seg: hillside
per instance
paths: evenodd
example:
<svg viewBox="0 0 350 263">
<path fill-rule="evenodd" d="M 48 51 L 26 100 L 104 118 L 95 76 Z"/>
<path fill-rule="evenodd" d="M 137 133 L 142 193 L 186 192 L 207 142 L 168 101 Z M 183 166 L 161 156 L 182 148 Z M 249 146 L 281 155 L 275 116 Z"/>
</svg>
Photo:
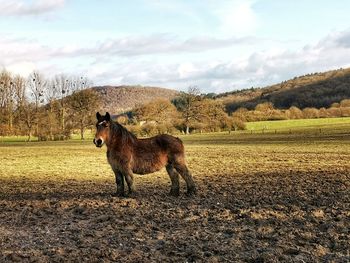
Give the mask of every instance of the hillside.
<svg viewBox="0 0 350 263">
<path fill-rule="evenodd" d="M 102 103 L 101 110 L 111 112 L 109 113 L 116 114 L 121 113 L 130 110 L 136 106 L 159 98 L 172 99 L 177 96 L 180 92 L 174 90 L 162 88 L 154 87 L 132 86 L 100 86 L 92 88 L 96 91 L 101 95 L 101 101 Z"/>
<path fill-rule="evenodd" d="M 302 109 L 308 107 L 314 107 L 318 108 L 331 106 L 332 103 L 341 101 L 341 100 L 350 98 L 350 68 L 345 69 L 341 69 L 319 73 L 310 74 L 293 78 L 293 79 L 263 88 L 253 88 L 244 90 L 225 93 L 217 95 L 216 98 L 222 100 L 226 106 L 227 110 L 230 112 L 234 111 L 240 107 L 245 107 L 252 110 L 257 104 L 264 102 L 271 102 L 274 104 L 275 108 L 284 109 L 294 106 Z"/>
</svg>

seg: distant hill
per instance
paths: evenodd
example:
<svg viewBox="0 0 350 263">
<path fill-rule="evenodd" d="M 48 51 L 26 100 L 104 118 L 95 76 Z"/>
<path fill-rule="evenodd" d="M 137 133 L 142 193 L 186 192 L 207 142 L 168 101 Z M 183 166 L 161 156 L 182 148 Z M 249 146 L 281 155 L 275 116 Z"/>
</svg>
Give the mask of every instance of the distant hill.
<svg viewBox="0 0 350 263">
<path fill-rule="evenodd" d="M 179 93 L 178 91 L 174 90 L 156 87 L 132 86 L 99 86 L 91 88 L 100 94 L 102 103 L 101 110 L 110 112 L 112 114 L 117 114 L 125 112 L 130 110 L 136 106 L 142 104 L 146 103 L 155 99 L 162 98 L 168 99 L 170 100 L 176 97 Z"/>
<path fill-rule="evenodd" d="M 298 77 L 270 86 L 263 88 L 253 88 L 244 90 L 229 92 L 217 95 L 216 98 L 223 101 L 228 111 L 230 112 L 234 111 L 240 107 L 244 107 L 252 110 L 257 104 L 264 102 L 271 102 L 274 104 L 275 108 L 284 109 L 294 106 L 302 109 L 308 107 L 314 107 L 318 108 L 325 107 L 330 107 L 332 103 L 341 101 L 341 100 L 350 98 L 350 68 L 345 69 L 341 69 L 319 73 L 310 74 Z"/>
</svg>

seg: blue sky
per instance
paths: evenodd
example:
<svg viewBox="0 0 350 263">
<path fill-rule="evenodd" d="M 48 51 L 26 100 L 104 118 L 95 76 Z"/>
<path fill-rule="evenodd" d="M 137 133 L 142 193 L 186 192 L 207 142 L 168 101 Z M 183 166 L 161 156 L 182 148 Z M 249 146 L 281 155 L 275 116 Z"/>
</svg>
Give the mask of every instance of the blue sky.
<svg viewBox="0 0 350 263">
<path fill-rule="evenodd" d="M 34 0 L 30 1 L 18 0 L 0 0 L 0 66 L 12 72 L 27 76 L 32 70 L 39 70 L 48 77 L 61 73 L 87 76 L 97 85 L 150 85 L 185 90 L 190 86 L 196 85 L 204 92 L 221 92 L 245 88 L 263 86 L 279 82 L 299 75 L 350 66 L 350 25 L 348 17 L 350 10 L 350 1 L 301 0 L 289 1 L 267 0 L 233 0 L 229 1 L 199 0 L 186 1 L 178 0 L 138 0 L 122 1 L 102 0 L 98 1 L 66 0 Z"/>
</svg>

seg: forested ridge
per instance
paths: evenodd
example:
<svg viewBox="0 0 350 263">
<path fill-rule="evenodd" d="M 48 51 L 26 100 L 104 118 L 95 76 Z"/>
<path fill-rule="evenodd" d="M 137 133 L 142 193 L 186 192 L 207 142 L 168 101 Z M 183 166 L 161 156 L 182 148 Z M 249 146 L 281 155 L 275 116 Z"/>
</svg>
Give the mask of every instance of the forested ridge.
<svg viewBox="0 0 350 263">
<path fill-rule="evenodd" d="M 228 112 L 232 112 L 241 107 L 246 108 L 250 110 L 255 108 L 259 104 L 265 102 L 270 102 L 278 109 L 287 109 L 293 106 L 303 109 L 308 107 L 321 108 L 323 107 L 328 108 L 334 103 L 339 103 L 341 100 L 350 98 L 350 68 L 346 68 L 319 73 L 315 73 L 297 77 L 277 84 L 262 88 L 253 88 L 219 94 L 215 97 L 223 101 L 226 106 Z"/>
</svg>

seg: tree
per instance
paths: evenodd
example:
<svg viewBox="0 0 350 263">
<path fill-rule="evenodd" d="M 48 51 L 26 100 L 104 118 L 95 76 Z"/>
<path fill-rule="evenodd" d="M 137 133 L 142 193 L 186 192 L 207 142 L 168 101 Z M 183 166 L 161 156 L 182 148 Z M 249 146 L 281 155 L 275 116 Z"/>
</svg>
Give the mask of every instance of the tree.
<svg viewBox="0 0 350 263">
<path fill-rule="evenodd" d="M 5 70 L 3 70 L 0 74 L 0 110 L 1 114 L 3 117 L 1 121 L 9 127 L 7 129 L 8 133 L 12 133 L 13 128 L 14 114 L 16 102 L 16 94 L 12 76 L 11 73 L 10 73 Z"/>
<path fill-rule="evenodd" d="M 137 121 L 144 121 L 148 122 L 144 130 L 147 135 L 151 135 L 147 132 L 157 129 L 159 133 L 171 133 L 174 127 L 178 123 L 179 115 L 177 111 L 175 106 L 168 100 L 164 99 L 157 99 L 135 109 L 133 114 Z M 145 124 L 141 125 L 144 126 Z"/>
<path fill-rule="evenodd" d="M 350 107 L 350 99 L 345 99 L 340 102 L 340 107 L 345 108 L 346 107 Z"/>
<path fill-rule="evenodd" d="M 325 118 L 329 117 L 329 115 L 326 108 L 324 107 L 323 107 L 319 109 L 319 117 L 321 118 Z"/>
<path fill-rule="evenodd" d="M 27 82 L 27 86 L 28 86 L 31 98 L 34 102 L 36 109 L 37 111 L 39 107 L 39 106 L 45 103 L 45 98 L 44 94 L 46 87 L 47 81 L 44 76 L 40 72 L 36 71 L 33 71 L 29 76 Z"/>
<path fill-rule="evenodd" d="M 255 110 L 257 117 L 258 115 L 258 120 L 268 120 L 273 119 L 273 115 L 276 113 L 273 104 L 270 102 L 263 102 L 265 103 L 261 103 L 257 105 L 256 104 Z"/>
<path fill-rule="evenodd" d="M 340 107 L 340 103 L 336 102 L 331 104 L 331 108 L 339 108 Z"/>
<path fill-rule="evenodd" d="M 25 96 L 26 82 L 24 78 L 19 75 L 17 75 L 12 79 L 14 90 L 14 95 L 16 99 L 17 107 L 21 107 L 25 100 Z"/>
<path fill-rule="evenodd" d="M 248 113 L 248 109 L 242 107 L 240 108 L 239 108 L 235 111 L 232 113 L 232 117 L 238 117 L 236 118 L 243 120 L 241 121 L 246 121 L 246 114 Z"/>
<path fill-rule="evenodd" d="M 319 110 L 315 108 L 305 108 L 304 110 L 303 108 L 303 112 L 302 110 L 304 118 L 309 119 L 314 118 L 318 118 L 319 116 Z"/>
<path fill-rule="evenodd" d="M 33 118 L 32 120 L 34 121 L 35 125 L 35 132 L 38 137 L 38 139 L 40 139 L 39 132 L 39 107 L 45 104 L 45 98 L 44 94 L 46 87 L 47 81 L 44 76 L 40 72 L 36 71 L 33 71 L 29 76 L 27 80 L 27 86 L 29 90 L 30 100 L 34 102 L 35 109 L 34 116 L 31 111 L 30 109 L 30 111 Z"/>
<path fill-rule="evenodd" d="M 274 107 L 272 103 L 270 102 L 263 102 L 265 103 L 261 103 L 257 105 L 256 104 L 255 110 L 258 111 L 262 112 L 267 113 L 275 109 L 274 108 Z"/>
<path fill-rule="evenodd" d="M 209 129 L 209 130 L 214 131 L 221 128 L 225 126 L 225 121 L 228 117 L 226 111 L 225 113 L 225 108 L 222 102 L 220 101 L 209 99 L 205 99 L 196 103 L 200 105 L 195 109 L 200 111 L 198 112 L 197 112 L 196 116 L 200 116 L 200 118 L 196 120 L 206 124 Z"/>
<path fill-rule="evenodd" d="M 185 134 L 189 134 L 190 127 L 191 123 L 194 120 L 199 119 L 197 115 L 199 111 L 195 109 L 198 107 L 198 102 L 197 104 L 195 103 L 201 100 L 200 91 L 196 86 L 192 86 L 188 88 L 188 92 L 186 93 L 181 93 L 180 97 L 176 98 L 178 99 L 173 100 L 173 102 L 179 112 L 181 113 L 183 121 L 185 128 Z"/>
<path fill-rule="evenodd" d="M 31 103 L 25 100 L 19 109 L 19 113 L 20 119 L 19 124 L 22 126 L 25 133 L 28 137 L 27 141 L 31 141 L 33 131 L 34 127 L 37 122 L 37 113 L 35 103 Z"/>
<path fill-rule="evenodd" d="M 342 108 L 335 107 L 331 107 L 327 109 L 328 116 L 331 117 L 340 117 L 342 116 L 341 109 Z"/>
<path fill-rule="evenodd" d="M 177 118 L 177 115 L 176 108 L 169 100 L 163 99 L 156 99 L 137 108 L 134 113 L 135 117 L 139 120 L 148 121 L 154 121 L 159 123 L 163 123 L 173 119 Z"/>
<path fill-rule="evenodd" d="M 55 108 L 57 117 L 55 118 L 59 121 L 60 131 L 60 137 L 65 138 L 70 135 L 71 129 L 70 131 L 71 126 L 66 120 L 69 109 L 68 97 L 78 91 L 83 90 L 92 85 L 92 83 L 87 77 L 69 76 L 64 74 L 60 74 L 53 77 L 50 82 L 49 87 L 48 93 L 47 93 L 49 104 L 54 101 Z M 52 114 L 52 108 L 49 109 L 51 116 Z M 53 98 L 51 101 L 49 98 Z"/>
<path fill-rule="evenodd" d="M 289 108 L 289 115 L 291 119 L 302 119 L 303 117 L 303 113 L 298 107 L 294 106 L 293 106 Z"/>
<path fill-rule="evenodd" d="M 71 119 L 74 126 L 80 129 L 81 140 L 84 140 L 84 134 L 85 128 L 93 124 L 95 120 L 94 115 L 99 105 L 100 101 L 98 94 L 94 90 L 90 89 L 85 89 L 87 90 L 82 90 L 78 92 L 74 92 L 68 99 L 68 104 L 71 111 Z"/>
<path fill-rule="evenodd" d="M 243 120 L 237 117 L 228 117 L 224 119 L 224 128 L 228 129 L 228 130 L 230 134 L 232 130 L 236 131 L 237 130 L 245 130 L 246 128 L 246 126 Z"/>
</svg>

